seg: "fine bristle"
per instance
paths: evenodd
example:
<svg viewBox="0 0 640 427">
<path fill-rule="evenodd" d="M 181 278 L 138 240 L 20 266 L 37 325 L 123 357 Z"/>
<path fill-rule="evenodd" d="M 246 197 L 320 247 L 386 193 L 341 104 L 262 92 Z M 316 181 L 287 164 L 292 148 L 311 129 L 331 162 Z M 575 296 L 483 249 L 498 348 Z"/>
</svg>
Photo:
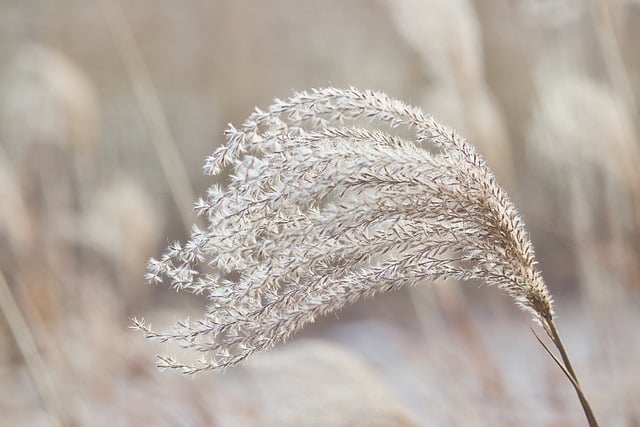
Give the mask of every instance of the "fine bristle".
<svg viewBox="0 0 640 427">
<path fill-rule="evenodd" d="M 189 365 L 163 358 L 163 366 L 189 373 L 220 369 L 236 364 L 253 353 L 273 346 L 315 319 L 366 296 L 439 279 L 474 279 L 502 289 L 548 331 L 553 315 L 551 297 L 535 265 L 533 250 L 520 216 L 478 152 L 460 136 L 420 110 L 377 92 L 330 88 L 298 93 L 285 101 L 277 100 L 267 111 L 255 110 L 239 128 L 230 127 L 226 134 L 227 144 L 206 162 L 210 173 L 230 164 L 230 181 L 226 187 L 214 187 L 196 207 L 207 220 L 206 230 L 196 229 L 186 244 L 173 244 L 159 261 L 151 262 L 148 276 L 153 282 L 164 276 L 174 288 L 208 296 L 209 306 L 202 319 L 162 332 L 144 329 L 149 338 L 179 343 L 184 348 L 204 352 L 207 359 Z M 381 130 L 386 124 L 387 132 L 402 125 L 415 131 L 415 141 L 406 140 Z M 369 119 L 376 129 L 349 127 L 348 120 Z M 433 153 L 420 148 L 417 143 L 432 144 Z"/>
</svg>

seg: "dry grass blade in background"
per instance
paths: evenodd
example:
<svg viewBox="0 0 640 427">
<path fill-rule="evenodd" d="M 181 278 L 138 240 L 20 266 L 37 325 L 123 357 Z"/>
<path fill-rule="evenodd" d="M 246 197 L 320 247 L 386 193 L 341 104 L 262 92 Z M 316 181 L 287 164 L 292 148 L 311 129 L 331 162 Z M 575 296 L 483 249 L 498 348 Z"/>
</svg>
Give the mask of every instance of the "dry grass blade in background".
<svg viewBox="0 0 640 427">
<path fill-rule="evenodd" d="M 181 154 L 175 142 L 170 129 L 151 75 L 133 35 L 122 6 L 119 2 L 103 3 L 105 17 L 115 44 L 130 77 L 137 100 L 149 128 L 155 150 L 173 198 L 186 230 L 189 231 L 190 221 L 190 212 L 186 207 L 185 200 L 193 200 L 194 194 Z"/>
<path fill-rule="evenodd" d="M 386 0 L 386 4 L 396 29 L 406 44 L 416 55 L 420 62 L 424 84 L 413 92 L 420 105 L 468 137 L 483 154 L 504 187 L 509 188 L 515 185 L 515 173 L 513 169 L 513 154 L 504 117 L 486 80 L 485 57 L 482 41 L 482 28 L 472 1 L 468 0 Z"/>
<path fill-rule="evenodd" d="M 206 161 L 205 171 L 214 176 L 230 170 L 228 185 L 211 187 L 206 198 L 196 202 L 196 211 L 207 219 L 207 229 L 194 228 L 187 244 L 173 243 L 161 259 L 149 261 L 148 281 L 159 282 L 168 277 L 173 288 L 207 296 L 209 304 L 202 320 L 181 322 L 169 331 L 155 332 L 141 320 L 134 322 L 149 338 L 173 342 L 206 355 L 192 364 L 161 355 L 159 366 L 190 373 L 229 367 L 283 340 L 319 316 L 336 310 L 363 297 L 409 285 L 416 285 L 443 278 L 481 281 L 505 291 L 540 324 L 561 354 L 561 365 L 575 387 L 591 426 L 596 424 L 555 327 L 551 296 L 536 266 L 533 249 L 520 216 L 479 154 L 460 136 L 420 110 L 376 92 L 328 88 L 299 93 L 287 100 L 276 100 L 267 111 L 256 109 L 238 130 L 231 125 L 226 133 L 227 142 Z M 373 127 L 356 127 L 364 118 L 390 130 L 403 125 L 415 131 L 414 142 Z"/>
<path fill-rule="evenodd" d="M 63 427 L 71 424 L 69 415 L 56 390 L 47 366 L 38 350 L 38 346 L 5 278 L 4 274 L 0 270 L 0 311 L 6 319 L 8 323 L 16 343 L 26 363 L 30 377 L 44 406 L 48 409 L 50 425 Z"/>
</svg>

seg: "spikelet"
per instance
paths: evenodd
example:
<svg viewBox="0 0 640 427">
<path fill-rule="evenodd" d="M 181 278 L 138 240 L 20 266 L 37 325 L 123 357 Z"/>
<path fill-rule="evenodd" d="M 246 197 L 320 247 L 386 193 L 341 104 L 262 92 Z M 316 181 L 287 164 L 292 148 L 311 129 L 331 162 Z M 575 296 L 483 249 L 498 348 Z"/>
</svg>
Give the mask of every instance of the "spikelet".
<svg viewBox="0 0 640 427">
<path fill-rule="evenodd" d="M 189 242 L 171 244 L 162 258 L 149 262 L 147 279 L 155 283 L 167 278 L 173 288 L 203 295 L 210 301 L 202 320 L 181 323 L 171 330 L 157 333 L 142 321 L 135 321 L 135 327 L 143 329 L 149 338 L 176 342 L 186 348 L 203 352 L 206 357 L 192 365 L 162 355 L 158 366 L 179 369 L 186 373 L 225 368 L 283 340 L 316 318 L 369 295 L 444 278 L 473 279 L 501 288 L 549 332 L 553 316 L 551 297 L 535 264 L 533 249 L 520 217 L 480 155 L 464 139 L 423 112 L 378 92 L 328 88 L 299 93 L 287 100 L 276 100 L 266 112 L 258 109 L 238 128 L 229 125 L 225 143 L 206 162 L 205 171 L 213 175 L 230 170 L 228 185 L 210 187 L 207 196 L 196 203 L 196 212 L 207 219 L 207 229 L 194 228 Z M 390 129 L 403 125 L 416 131 L 412 142 L 379 129 L 344 126 L 343 122 L 364 118 Z M 421 149 L 420 144 L 431 144 L 436 152 Z"/>
</svg>

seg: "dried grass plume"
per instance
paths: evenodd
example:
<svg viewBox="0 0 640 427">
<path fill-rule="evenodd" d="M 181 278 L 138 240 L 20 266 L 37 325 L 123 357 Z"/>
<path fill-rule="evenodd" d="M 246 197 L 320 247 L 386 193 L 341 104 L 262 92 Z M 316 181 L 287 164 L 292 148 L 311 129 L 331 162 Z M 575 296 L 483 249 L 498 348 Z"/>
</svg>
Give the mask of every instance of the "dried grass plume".
<svg viewBox="0 0 640 427">
<path fill-rule="evenodd" d="M 231 172 L 226 186 L 211 186 L 206 197 L 196 202 L 196 213 L 206 218 L 207 229 L 194 228 L 189 242 L 171 244 L 162 258 L 149 262 L 147 279 L 155 283 L 167 278 L 173 288 L 206 296 L 209 305 L 201 320 L 181 322 L 169 331 L 156 332 L 140 319 L 134 326 L 145 331 L 148 338 L 179 343 L 184 348 L 203 352 L 203 357 L 194 363 L 184 363 L 168 356 L 160 356 L 159 366 L 191 373 L 228 367 L 283 340 L 317 317 L 337 310 L 361 298 L 411 285 L 421 285 L 440 278 L 476 279 L 505 291 L 543 327 L 562 355 L 574 386 L 582 395 L 553 323 L 552 299 L 535 262 L 534 251 L 520 216 L 480 155 L 461 136 L 418 109 L 377 92 L 329 88 L 297 93 L 287 100 L 277 100 L 265 111 L 256 109 L 239 128 L 228 126 L 225 143 L 205 162 L 205 172 L 214 175 Z M 389 133 L 400 125 L 414 130 L 413 141 Z"/>
</svg>

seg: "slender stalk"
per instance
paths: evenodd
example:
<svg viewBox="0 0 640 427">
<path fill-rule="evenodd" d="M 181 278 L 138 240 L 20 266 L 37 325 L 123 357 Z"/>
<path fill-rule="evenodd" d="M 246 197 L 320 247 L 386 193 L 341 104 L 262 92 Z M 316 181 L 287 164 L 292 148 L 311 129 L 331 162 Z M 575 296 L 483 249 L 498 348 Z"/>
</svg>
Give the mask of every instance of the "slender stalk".
<svg viewBox="0 0 640 427">
<path fill-rule="evenodd" d="M 122 59 L 128 73 L 143 116 L 148 126 L 152 141 L 176 207 L 186 231 L 190 231 L 193 220 L 191 216 L 191 206 L 196 197 L 186 168 L 176 142 L 169 127 L 168 121 L 148 67 L 137 44 L 120 2 L 105 2 L 104 7 L 104 13 L 117 50 Z"/>
<path fill-rule="evenodd" d="M 208 354 L 194 364 L 183 363 L 170 356 L 159 356 L 158 366 L 189 373 L 222 370 L 282 341 L 319 316 L 332 313 L 362 297 L 441 279 L 474 279 L 503 290 L 545 327 L 547 334 L 561 354 L 562 361 L 543 345 L 574 386 L 591 427 L 598 425 L 579 384 L 554 323 L 551 295 L 536 264 L 532 245 L 522 219 L 482 158 L 464 138 L 418 109 L 379 92 L 328 88 L 297 93 L 286 100 L 277 99 L 267 110 L 257 109 L 237 128 L 231 124 L 225 134 L 227 142 L 205 161 L 205 173 L 216 176 L 231 166 L 230 180 L 225 187 L 214 186 L 196 204 L 196 213 L 208 219 L 207 229 L 193 228 L 190 242 L 170 244 L 162 258 L 149 260 L 147 278 L 150 282 L 170 281 L 172 288 L 209 296 L 210 304 L 202 320 L 179 322 L 168 331 L 156 332 L 142 321 L 134 320 L 134 327 L 160 342 L 172 341 L 185 348 Z M 415 131 L 415 141 L 380 130 L 345 126 L 344 122 L 366 118 L 387 125 L 390 130 L 403 125 Z M 435 153 L 420 147 L 427 141 L 436 149 Z M 200 270 L 205 261 L 215 274 Z M 238 271 L 236 280 L 222 279 Z"/>
<path fill-rule="evenodd" d="M 40 353 L 35 339 L 22 313 L 1 270 L 0 272 L 0 309 L 7 321 L 9 328 L 24 359 L 25 365 L 43 405 L 46 409 L 53 426 L 61 427 L 71 425 L 69 416 L 66 412 L 64 406 L 59 397 L 48 369 Z"/>
<path fill-rule="evenodd" d="M 547 319 L 549 336 L 552 341 L 559 352 L 565 369 L 564 368 L 565 373 L 569 378 L 577 394 L 588 421 L 590 427 L 599 427 L 592 409 L 587 399 L 582 390 L 576 374 L 573 368 L 572 364 L 561 339 L 554 321 L 551 317 L 550 319 Z"/>
</svg>

